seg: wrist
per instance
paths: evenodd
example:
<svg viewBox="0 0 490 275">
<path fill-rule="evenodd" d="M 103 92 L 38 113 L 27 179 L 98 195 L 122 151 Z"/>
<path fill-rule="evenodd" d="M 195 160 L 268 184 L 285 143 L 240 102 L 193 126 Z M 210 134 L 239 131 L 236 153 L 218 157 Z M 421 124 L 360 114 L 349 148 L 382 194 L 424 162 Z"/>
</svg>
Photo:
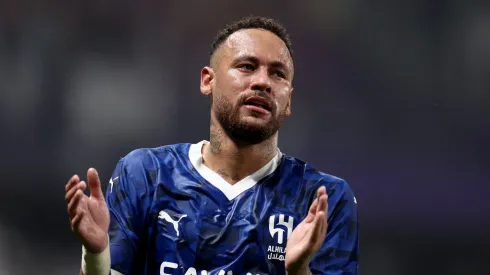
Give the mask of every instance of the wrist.
<svg viewBox="0 0 490 275">
<path fill-rule="evenodd" d="M 86 253 L 90 254 L 95 255 L 103 253 L 106 248 L 108 247 L 109 243 L 109 237 L 107 233 L 101 233 L 96 235 L 104 235 L 96 238 L 97 240 L 90 243 L 83 241 L 83 247 Z"/>
<path fill-rule="evenodd" d="M 310 269 L 309 268 L 309 264 L 305 264 L 297 267 L 291 268 L 293 267 L 286 268 L 286 274 L 289 275 L 310 275 L 311 273 Z"/>
<path fill-rule="evenodd" d="M 110 252 L 110 247 L 107 241 L 106 245 L 101 252 L 97 253 L 92 253 L 87 250 L 85 246 L 82 246 L 82 270 L 84 275 L 102 275 L 109 274 L 111 265 Z"/>
</svg>

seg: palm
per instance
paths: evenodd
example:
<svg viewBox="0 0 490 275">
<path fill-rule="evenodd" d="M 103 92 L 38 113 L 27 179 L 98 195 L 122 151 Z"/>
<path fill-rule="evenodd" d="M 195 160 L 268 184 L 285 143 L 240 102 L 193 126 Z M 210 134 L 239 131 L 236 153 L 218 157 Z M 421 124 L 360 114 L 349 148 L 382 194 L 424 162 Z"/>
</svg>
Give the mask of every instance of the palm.
<svg viewBox="0 0 490 275">
<path fill-rule="evenodd" d="M 83 198 L 81 202 L 81 208 L 85 210 L 86 215 L 81 219 L 78 229 L 78 233 L 80 236 L 85 247 L 90 251 L 98 251 L 102 250 L 105 246 L 105 241 L 108 229 L 110 219 L 108 210 L 107 206 L 105 202 L 95 198 L 92 195 L 90 198 L 88 197 Z"/>
<path fill-rule="evenodd" d="M 309 264 L 310 260 L 322 245 L 326 235 L 327 221 L 327 217 L 328 208 L 326 191 L 322 186 L 318 191 L 318 197 L 312 204 L 309 210 L 308 216 L 294 229 L 291 235 L 288 239 L 286 250 L 286 255 L 285 264 L 287 269 L 292 270 L 305 267 Z"/>
<path fill-rule="evenodd" d="M 65 197 L 68 203 L 68 211 L 73 230 L 81 239 L 83 244 L 89 252 L 96 253 L 101 252 L 106 246 L 108 241 L 107 234 L 110 221 L 110 215 L 102 192 L 99 178 L 95 169 L 89 169 L 87 176 L 91 193 L 90 197 L 86 196 L 83 192 L 87 186 L 85 182 L 79 180 L 78 176 L 74 176 L 65 187 L 66 193 Z"/>
<path fill-rule="evenodd" d="M 102 231 L 107 232 L 109 226 L 109 222 L 110 218 L 108 209 L 106 204 L 104 200 L 100 200 L 91 196 L 88 200 L 88 209 L 95 226 L 99 227 Z"/>
<path fill-rule="evenodd" d="M 317 250 L 313 248 L 315 247 L 310 246 L 310 241 L 313 229 L 313 222 L 308 223 L 304 221 L 298 225 L 292 233 L 289 239 L 288 239 L 286 251 L 287 251 L 286 258 L 286 262 L 296 262 L 300 260 L 305 254 L 309 254 L 307 250 Z"/>
</svg>

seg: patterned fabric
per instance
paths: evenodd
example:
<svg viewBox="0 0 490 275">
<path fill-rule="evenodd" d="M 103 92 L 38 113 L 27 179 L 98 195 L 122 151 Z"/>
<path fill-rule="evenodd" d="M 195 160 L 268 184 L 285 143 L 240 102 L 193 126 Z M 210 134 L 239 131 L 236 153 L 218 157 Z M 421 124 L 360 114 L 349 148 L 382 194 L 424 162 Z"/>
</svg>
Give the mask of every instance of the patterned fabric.
<svg viewBox="0 0 490 275">
<path fill-rule="evenodd" d="M 216 185 L 206 180 L 191 162 L 189 154 L 192 144 L 176 144 L 156 148 L 135 150 L 119 161 L 108 186 L 106 197 L 111 216 L 109 232 L 112 264 L 112 269 L 126 275 L 133 274 L 153 275 L 158 274 L 217 274 L 221 275 L 242 274 L 285 274 L 284 262 L 287 239 L 296 226 L 306 217 L 309 207 L 315 198 L 317 188 L 325 185 L 328 195 L 328 226 L 326 240 L 310 264 L 311 274 L 358 274 L 358 227 L 357 204 L 352 191 L 344 180 L 318 171 L 308 164 L 291 156 L 281 155 L 276 169 L 230 200 Z"/>
</svg>

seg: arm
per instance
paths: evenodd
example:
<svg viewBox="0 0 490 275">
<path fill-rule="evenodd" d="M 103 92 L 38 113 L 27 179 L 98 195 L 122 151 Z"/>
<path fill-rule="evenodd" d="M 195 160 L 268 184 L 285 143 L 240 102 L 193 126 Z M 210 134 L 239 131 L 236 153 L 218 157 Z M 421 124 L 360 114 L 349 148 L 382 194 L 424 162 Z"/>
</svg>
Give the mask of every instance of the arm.
<svg viewBox="0 0 490 275">
<path fill-rule="evenodd" d="M 66 193 L 65 197 L 68 204 L 68 212 L 74 233 L 79 236 L 83 244 L 82 251 L 82 266 L 79 274 L 90 275 L 107 275 L 110 271 L 112 275 L 131 274 L 141 255 L 137 253 L 142 241 L 140 236 L 144 236 L 143 232 L 145 217 L 143 209 L 148 203 L 145 177 L 141 177 L 142 167 L 141 154 L 134 153 L 130 161 L 131 165 L 127 165 L 125 160 L 129 155 L 118 163 L 110 182 L 105 198 L 102 192 L 99 178 L 95 169 L 89 169 L 87 176 L 91 193 L 89 198 L 82 192 L 86 187 L 85 182 L 81 181 L 77 175 L 73 176 L 65 187 Z M 130 168 L 138 173 L 136 178 L 130 172 Z"/>
<path fill-rule="evenodd" d="M 112 274 L 127 274 L 140 273 L 139 269 L 142 257 L 146 256 L 141 249 L 143 245 L 145 233 L 145 210 L 149 200 L 147 186 L 144 176 L 141 175 L 143 170 L 140 154 L 136 153 L 132 153 L 125 158 L 119 161 L 107 187 L 106 194 L 106 199 L 110 215 L 110 223 L 108 231 L 110 242 L 110 253 Z"/>
<path fill-rule="evenodd" d="M 337 184 L 338 188 L 333 194 L 329 196 L 329 208 L 331 209 L 328 214 L 328 226 L 327 235 L 322 245 L 319 250 L 312 259 L 309 266 L 312 274 L 339 275 L 358 275 L 358 254 L 359 250 L 358 227 L 358 214 L 357 203 L 352 191 L 344 181 L 343 184 Z M 330 203 L 331 198 L 334 204 Z"/>
<path fill-rule="evenodd" d="M 71 224 L 72 230 L 82 240 L 84 255 L 85 254 L 101 255 L 95 258 L 89 269 L 94 275 L 101 274 L 107 274 L 110 269 L 107 232 L 109 225 L 109 213 L 101 187 L 100 180 L 95 169 L 92 168 L 87 171 L 87 179 L 90 190 L 90 197 L 82 193 L 88 185 L 76 175 L 73 176 L 65 187 L 66 194 L 64 199 L 68 202 L 67 209 Z M 89 275 L 85 270 L 86 265 L 82 261 L 82 267 L 83 273 Z M 92 253 L 84 253 L 89 250 Z M 82 258 L 85 260 L 85 255 Z"/>
<path fill-rule="evenodd" d="M 289 239 L 288 238 L 285 266 L 288 275 L 307 275 L 311 274 L 338 275 L 357 275 L 358 257 L 358 239 L 357 206 L 355 199 L 348 185 L 343 181 L 328 184 L 317 189 L 317 197 L 310 206 L 307 216 L 293 231 Z M 329 195 L 325 194 L 327 188 Z"/>
</svg>

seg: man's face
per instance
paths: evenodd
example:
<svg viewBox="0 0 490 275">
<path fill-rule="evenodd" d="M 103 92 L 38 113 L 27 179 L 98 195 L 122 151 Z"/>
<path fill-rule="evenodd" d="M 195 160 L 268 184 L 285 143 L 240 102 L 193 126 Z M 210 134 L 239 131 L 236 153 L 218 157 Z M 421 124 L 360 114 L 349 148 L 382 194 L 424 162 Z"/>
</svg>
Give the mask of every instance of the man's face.
<svg viewBox="0 0 490 275">
<path fill-rule="evenodd" d="M 293 63 L 288 49 L 283 41 L 273 33 L 260 29 L 245 29 L 233 33 L 216 51 L 211 61 L 214 77 L 209 84 L 213 99 L 212 112 L 217 121 L 229 136 L 238 141 L 250 144 L 259 143 L 269 138 L 277 132 L 286 116 L 290 116 L 290 109 L 293 73 Z"/>
</svg>

